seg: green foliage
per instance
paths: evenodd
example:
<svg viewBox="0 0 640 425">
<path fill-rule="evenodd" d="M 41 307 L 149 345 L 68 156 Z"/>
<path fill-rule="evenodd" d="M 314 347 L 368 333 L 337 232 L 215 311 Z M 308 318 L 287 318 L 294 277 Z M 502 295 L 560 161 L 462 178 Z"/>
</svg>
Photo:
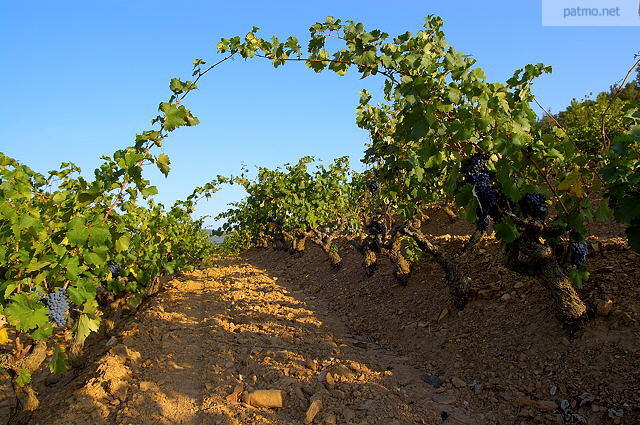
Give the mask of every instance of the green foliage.
<svg viewBox="0 0 640 425">
<path fill-rule="evenodd" d="M 640 110 L 636 109 L 629 112 L 625 117 L 629 129 L 627 133 L 614 138 L 611 148 L 608 152 L 608 162 L 601 172 L 606 184 L 609 205 L 613 210 L 614 215 L 617 220 L 627 224 L 627 236 L 630 244 L 633 249 L 640 253 Z"/>
<path fill-rule="evenodd" d="M 228 180 L 231 184 L 240 184 L 246 189 L 247 197 L 217 217 L 227 219 L 220 232 L 231 235 L 230 243 L 237 244 L 237 239 L 244 239 L 244 246 L 258 245 L 259 241 L 276 237 L 284 237 L 295 238 L 307 233 L 322 231 L 326 233 L 346 228 L 348 232 L 355 232 L 359 226 L 356 210 L 362 201 L 363 186 L 358 183 L 359 175 L 351 171 L 346 157 L 337 159 L 327 167 L 320 163 L 315 163 L 315 171 L 308 170 L 315 160 L 311 157 L 304 157 L 295 164 L 286 164 L 283 169 L 270 170 L 265 168 L 260 168 L 254 181 L 247 178 L 247 170 L 239 177 L 233 177 Z"/>
<path fill-rule="evenodd" d="M 619 97 L 612 100 L 613 94 L 604 92 L 599 94 L 595 100 L 586 100 L 579 102 L 574 99 L 565 111 L 561 111 L 558 115 L 558 120 L 566 131 L 569 138 L 576 144 L 577 148 L 592 154 L 601 154 L 606 147 L 602 135 L 602 115 L 607 111 L 605 122 L 607 140 L 611 140 L 626 131 L 623 118 L 628 107 L 628 102 Z"/>
<path fill-rule="evenodd" d="M 404 256 L 413 264 L 418 264 L 423 257 L 423 253 L 416 242 L 413 238 L 403 237 L 401 243 L 401 245 Z"/>
</svg>

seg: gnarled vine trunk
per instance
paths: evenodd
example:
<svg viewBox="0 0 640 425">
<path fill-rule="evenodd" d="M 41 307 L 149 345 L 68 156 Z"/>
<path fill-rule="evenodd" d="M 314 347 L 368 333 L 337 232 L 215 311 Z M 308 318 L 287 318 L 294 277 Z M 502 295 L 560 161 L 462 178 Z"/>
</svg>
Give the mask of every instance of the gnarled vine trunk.
<svg viewBox="0 0 640 425">
<path fill-rule="evenodd" d="M 392 239 L 390 248 L 389 249 L 389 257 L 394 266 L 394 276 L 402 285 L 406 285 L 411 275 L 411 266 L 402 253 L 402 233 L 396 232 Z"/>
<path fill-rule="evenodd" d="M 517 272 L 534 276 L 549 292 L 553 300 L 558 318 L 562 322 L 571 326 L 577 326 L 586 316 L 587 310 L 586 306 L 577 293 L 572 282 L 559 265 L 552 248 L 525 236 L 518 241 L 508 244 L 505 248 L 505 254 L 504 258 L 506 266 Z"/>
<path fill-rule="evenodd" d="M 292 239 L 292 247 L 290 251 L 290 254 L 298 256 L 302 256 L 305 249 L 307 238 L 308 240 L 308 235 L 304 234 L 306 235 L 298 236 L 297 236 Z"/>
<path fill-rule="evenodd" d="M 8 370 L 11 376 L 13 388 L 17 401 L 18 417 L 22 412 L 27 413 L 36 410 L 39 406 L 39 401 L 36 393 L 29 382 L 21 386 L 15 381 L 21 371 L 27 369 L 31 375 L 39 368 L 46 358 L 47 344 L 43 341 L 39 341 L 33 348 L 30 354 L 18 360 L 12 359 L 7 355 L 0 357 L 0 366 Z"/>
<path fill-rule="evenodd" d="M 363 251 L 363 260 L 362 265 L 365 269 L 367 276 L 370 277 L 374 274 L 377 267 L 377 258 L 376 253 L 367 247 L 365 247 Z"/>
<path fill-rule="evenodd" d="M 426 235 L 416 228 L 407 227 L 402 230 L 404 234 L 413 238 L 422 250 L 432 256 L 444 271 L 447 285 L 455 306 L 461 310 L 465 307 L 470 295 L 470 286 L 469 282 L 463 275 L 460 266 L 461 255 L 453 258 L 447 257 L 442 249 L 438 246 L 432 243 Z"/>
</svg>

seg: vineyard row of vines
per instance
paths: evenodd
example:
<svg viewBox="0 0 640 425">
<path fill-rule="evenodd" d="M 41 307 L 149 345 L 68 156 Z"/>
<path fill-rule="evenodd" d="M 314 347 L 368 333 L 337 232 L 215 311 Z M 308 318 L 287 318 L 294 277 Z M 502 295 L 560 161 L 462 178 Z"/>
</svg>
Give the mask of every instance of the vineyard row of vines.
<svg viewBox="0 0 640 425">
<path fill-rule="evenodd" d="M 390 258 L 398 282 L 406 284 L 417 257 L 429 255 L 442 267 L 454 304 L 462 310 L 470 297 L 470 285 L 464 272 L 465 258 L 492 230 L 502 246 L 504 264 L 518 273 L 535 277 L 548 291 L 560 321 L 574 328 L 588 319 L 588 309 L 575 290 L 588 280 L 586 236 L 589 221 L 614 219 L 626 225 L 630 247 L 640 252 L 640 115 L 637 99 L 620 104 L 619 97 L 639 60 L 605 100 L 594 131 L 578 133 L 566 128 L 552 114 L 539 121 L 531 103 L 537 102 L 531 90 L 534 79 L 552 70 L 543 64 L 527 65 L 504 83 L 490 83 L 472 58 L 446 44 L 440 17 L 428 16 L 422 30 L 393 37 L 379 30 L 366 31 L 364 24 L 330 18 L 311 26 L 306 53 L 296 37 L 261 39 L 257 26 L 244 36 L 222 39 L 216 48 L 223 58 L 209 66 L 203 59 L 194 60 L 193 81 L 170 80 L 171 97 L 161 104 L 150 129 L 137 135 L 133 144 L 106 157 L 88 181 L 74 164 L 66 163 L 44 175 L 0 153 L 0 341 L 0 369 L 10 374 L 23 411 L 37 409 L 38 399 L 30 383 L 31 375 L 46 362 L 52 374 L 66 370 L 66 356 L 78 354 L 90 333 L 97 331 L 106 306 L 116 297 L 140 298 L 158 291 L 161 277 L 208 264 L 214 252 L 269 246 L 301 256 L 309 240 L 325 251 L 334 267 L 341 268 L 340 240 L 360 250 L 367 275 L 374 275 L 380 255 Z M 370 141 L 364 155 L 365 172 L 353 172 L 347 158 L 339 158 L 326 166 L 309 156 L 274 170 L 261 168 L 253 179 L 246 168 L 237 176 L 217 177 L 168 209 L 153 200 L 158 191 L 143 175 L 144 166 L 155 164 L 165 176 L 170 172 L 169 156 L 153 153 L 177 127 L 198 125 L 198 120 L 182 103 L 203 76 L 233 57 L 268 60 L 276 67 L 300 61 L 317 73 L 330 71 L 342 76 L 352 68 L 363 78 L 383 78 L 383 97 L 375 104 L 371 93 L 362 90 L 355 123 L 369 133 Z M 240 184 L 248 194 L 218 217 L 226 222 L 219 231 L 227 237 L 221 247 L 212 246 L 202 228 L 204 219 L 192 219 L 195 204 L 225 184 Z M 456 252 L 446 249 L 425 230 L 429 219 L 425 207 L 436 204 L 474 224 L 476 230 Z"/>
</svg>

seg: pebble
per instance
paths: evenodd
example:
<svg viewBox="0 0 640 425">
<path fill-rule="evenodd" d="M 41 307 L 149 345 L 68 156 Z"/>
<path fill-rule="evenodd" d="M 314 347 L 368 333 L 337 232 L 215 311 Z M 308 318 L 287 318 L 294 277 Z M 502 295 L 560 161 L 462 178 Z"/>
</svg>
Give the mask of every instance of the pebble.
<svg viewBox="0 0 640 425">
<path fill-rule="evenodd" d="M 600 316 L 606 317 L 607 316 L 611 313 L 613 306 L 613 302 L 610 300 L 598 300 L 596 304 L 596 313 Z"/>
<path fill-rule="evenodd" d="M 352 409 L 346 408 L 342 411 L 342 416 L 347 423 L 355 418 L 355 413 Z"/>
<path fill-rule="evenodd" d="M 333 375 L 335 380 L 336 375 L 337 376 L 343 377 L 348 379 L 352 379 L 356 377 L 356 374 L 353 372 L 347 367 L 343 365 L 336 365 L 331 367 L 326 371 L 329 373 Z"/>
<path fill-rule="evenodd" d="M 466 383 L 462 380 L 461 379 L 456 377 L 452 377 L 451 380 L 452 385 L 457 388 L 462 388 L 466 387 Z"/>
<path fill-rule="evenodd" d="M 305 414 L 305 423 L 307 424 L 311 424 L 315 418 L 316 416 L 320 411 L 322 407 L 322 402 L 320 399 L 316 399 L 311 402 Z"/>
<path fill-rule="evenodd" d="M 331 414 L 329 415 L 327 415 L 324 419 L 324 424 L 329 425 L 334 425 L 337 423 L 337 419 L 335 415 Z"/>
<path fill-rule="evenodd" d="M 427 374 L 422 376 L 421 379 L 425 382 L 431 385 L 435 388 L 439 388 L 444 386 L 445 382 L 436 376 Z"/>
<path fill-rule="evenodd" d="M 334 387 L 336 383 L 333 374 L 329 373 L 327 373 L 326 376 L 325 381 L 326 379 L 326 384 L 331 388 L 333 388 Z"/>
<path fill-rule="evenodd" d="M 440 322 L 441 322 L 449 315 L 449 311 L 448 308 L 445 307 L 441 312 L 438 317 L 437 321 Z"/>
</svg>

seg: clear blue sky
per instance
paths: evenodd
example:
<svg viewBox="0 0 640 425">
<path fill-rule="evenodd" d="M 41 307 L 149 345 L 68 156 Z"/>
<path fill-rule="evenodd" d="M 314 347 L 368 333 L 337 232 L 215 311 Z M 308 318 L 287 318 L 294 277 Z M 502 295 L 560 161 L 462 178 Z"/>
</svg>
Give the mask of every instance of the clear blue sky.
<svg viewBox="0 0 640 425">
<path fill-rule="evenodd" d="M 150 128 L 149 120 L 155 116 L 157 105 L 168 97 L 168 82 L 173 76 L 189 77 L 193 58 L 216 61 L 215 45 L 221 37 L 245 34 L 254 24 L 266 35 L 307 37 L 309 25 L 329 15 L 364 22 L 369 29 L 378 28 L 393 35 L 420 29 L 427 13 L 443 16 L 448 42 L 461 51 L 474 56 L 491 81 L 503 81 L 524 64 L 540 62 L 553 66 L 554 74 L 541 78 L 533 89 L 542 103 L 556 112 L 576 98 L 603 90 L 623 76 L 640 46 L 640 27 L 541 27 L 540 0 L 480 1 L 348 1 L 182 1 L 36 1 L 0 0 L 0 76 L 3 84 L 0 108 L 0 150 L 42 172 L 57 167 L 62 161 L 73 161 L 89 176 L 99 161 L 98 157 L 130 144 L 135 134 Z M 168 205 L 218 174 L 237 173 L 242 164 L 273 167 L 312 154 L 326 161 L 347 154 L 357 168 L 367 135 L 355 126 L 355 109 L 360 88 L 379 89 L 381 79 L 359 80 L 355 74 L 340 77 L 330 73 L 317 75 L 298 63 L 274 70 L 265 62 L 239 60 L 222 65 L 203 80 L 199 91 L 190 95 L 187 105 L 201 121 L 200 126 L 176 130 L 163 149 L 172 159 L 172 170 L 167 180 L 153 168 L 145 172 L 160 189 L 159 200 Z M 243 194 L 238 189 L 226 190 L 200 206 L 196 213 L 214 215 Z"/>
</svg>

